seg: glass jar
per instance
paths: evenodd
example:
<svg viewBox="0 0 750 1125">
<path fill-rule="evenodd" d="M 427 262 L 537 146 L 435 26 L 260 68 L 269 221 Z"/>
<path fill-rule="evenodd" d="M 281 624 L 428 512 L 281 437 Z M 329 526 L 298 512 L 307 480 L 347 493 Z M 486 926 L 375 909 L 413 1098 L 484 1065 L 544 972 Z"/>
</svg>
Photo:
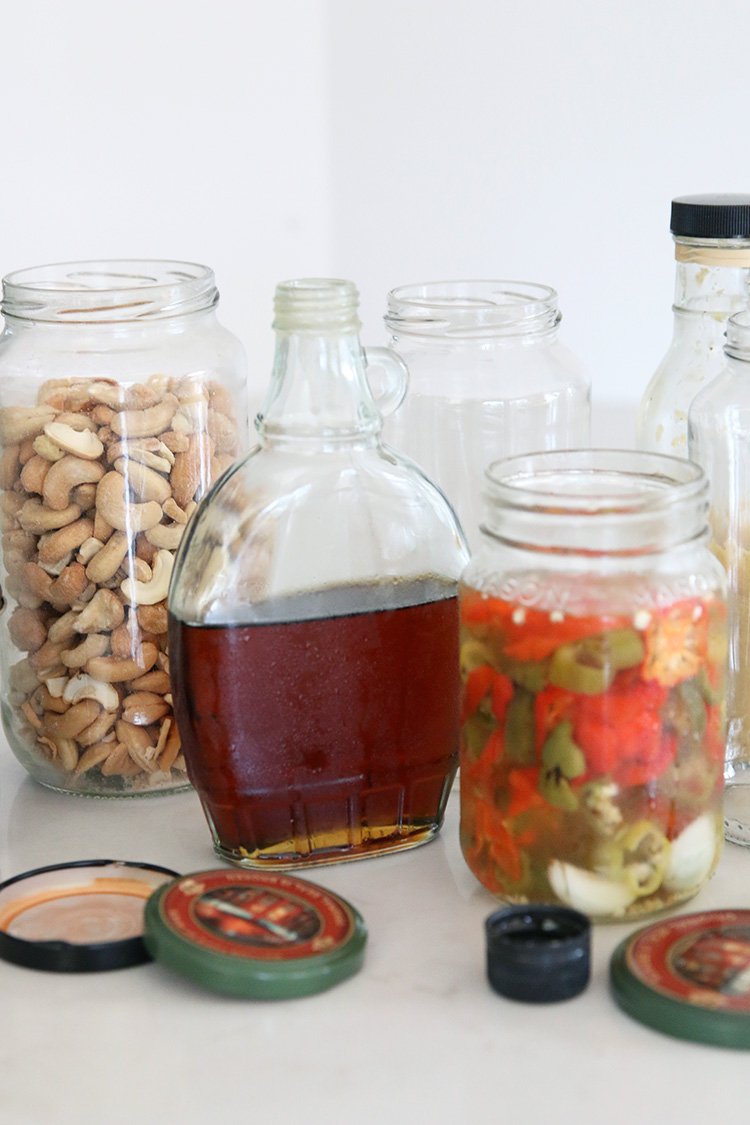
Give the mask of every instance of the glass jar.
<svg viewBox="0 0 750 1125">
<path fill-rule="evenodd" d="M 689 411 L 689 447 L 691 457 L 703 466 L 711 483 L 711 523 L 712 549 L 726 568 L 729 588 L 729 669 L 727 691 L 727 716 L 725 826 L 727 839 L 750 846 L 750 314 L 749 310 L 731 316 L 727 326 L 724 371 L 696 396 Z"/>
<path fill-rule="evenodd" d="M 443 496 L 416 467 L 380 443 L 382 417 L 404 394 L 406 371 L 400 360 L 385 349 L 362 350 L 358 336 L 358 293 L 350 281 L 311 279 L 281 283 L 275 295 L 276 353 L 270 389 L 258 421 L 259 446 L 215 488 L 192 522 L 178 555 L 170 598 L 170 642 L 176 707 L 189 774 L 202 802 L 219 856 L 252 867 L 290 867 L 358 858 L 426 843 L 438 831 L 457 764 L 459 699 L 457 581 L 468 555 L 458 523 Z M 375 400 L 367 379 L 368 364 L 379 368 L 380 396 Z"/>
<path fill-rule="evenodd" d="M 1 620 L 2 720 L 10 746 L 32 777 L 50 787 L 76 794 L 110 796 L 152 794 L 187 785 L 170 692 L 166 599 L 174 555 L 186 524 L 206 488 L 247 446 L 244 355 L 240 343 L 216 321 L 218 295 L 213 272 L 204 266 L 178 262 L 110 261 L 60 264 L 15 272 L 3 280 L 4 333 L 0 339 L 0 450 L 3 586 L 7 601 Z"/>
<path fill-rule="evenodd" d="M 676 260 L 673 337 L 670 346 L 651 379 L 641 401 L 637 423 L 637 442 L 642 449 L 684 457 L 688 455 L 688 413 L 691 401 L 724 367 L 724 334 L 729 316 L 747 306 L 750 293 L 750 195 L 709 194 L 679 197 L 672 201 L 671 224 Z"/>
<path fill-rule="evenodd" d="M 646 915 L 690 898 L 711 874 L 720 855 L 723 776 L 723 685 L 726 633 L 723 571 L 706 546 L 707 482 L 699 467 L 685 460 L 635 452 L 594 450 L 536 454 L 496 463 L 487 472 L 487 510 L 482 546 L 463 575 L 460 592 L 462 641 L 461 844 L 469 868 L 490 891 L 509 902 L 560 901 L 599 920 Z"/>
<path fill-rule="evenodd" d="M 561 316 L 555 290 L 545 285 L 514 281 L 447 281 L 405 286 L 390 291 L 385 322 L 391 333 L 390 345 L 404 359 L 409 369 L 409 391 L 402 406 L 386 421 L 385 439 L 414 459 L 443 490 L 457 512 L 473 550 L 479 545 L 480 493 L 485 466 L 496 458 L 539 450 L 588 446 L 590 433 L 590 384 L 578 361 L 557 337 Z"/>
</svg>

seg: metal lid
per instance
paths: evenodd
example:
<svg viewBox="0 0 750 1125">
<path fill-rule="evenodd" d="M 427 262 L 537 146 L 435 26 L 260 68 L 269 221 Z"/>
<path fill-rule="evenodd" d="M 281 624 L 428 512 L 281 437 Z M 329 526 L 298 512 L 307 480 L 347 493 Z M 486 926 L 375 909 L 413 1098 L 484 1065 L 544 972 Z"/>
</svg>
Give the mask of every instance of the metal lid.
<svg viewBox="0 0 750 1125">
<path fill-rule="evenodd" d="M 670 918 L 642 928 L 621 943 L 612 956 L 610 967 L 611 988 L 619 1006 L 638 1021 L 666 1034 L 683 1039 L 736 1048 L 750 1048 L 750 910 L 718 910 Z"/>
<path fill-rule="evenodd" d="M 507 998 L 536 1003 L 554 1002 L 574 997 L 587 986 L 590 973 L 590 921 L 585 915 L 567 908 L 550 905 L 524 905 L 502 909 L 489 916 L 485 923 L 487 942 L 487 970 L 489 982 L 494 990 Z"/>
<path fill-rule="evenodd" d="M 348 902 L 320 886 L 284 873 L 221 869 L 200 872 L 177 879 L 154 894 L 146 908 L 146 946 L 157 961 L 199 984 L 229 995 L 262 999 L 282 999 L 312 994 L 328 988 L 356 973 L 362 965 L 367 934 L 361 916 Z"/>
<path fill-rule="evenodd" d="M 48 866 L 23 873 L 0 883 L 0 958 L 30 968 L 62 972 L 82 972 L 118 969 L 149 961 L 150 956 L 143 942 L 143 918 L 145 902 L 157 888 L 178 875 L 168 868 L 135 862 L 96 859 Z"/>
<path fill-rule="evenodd" d="M 678 197 L 672 200 L 670 229 L 672 233 L 679 236 L 701 238 L 750 238 L 750 194 L 709 193 Z"/>
</svg>

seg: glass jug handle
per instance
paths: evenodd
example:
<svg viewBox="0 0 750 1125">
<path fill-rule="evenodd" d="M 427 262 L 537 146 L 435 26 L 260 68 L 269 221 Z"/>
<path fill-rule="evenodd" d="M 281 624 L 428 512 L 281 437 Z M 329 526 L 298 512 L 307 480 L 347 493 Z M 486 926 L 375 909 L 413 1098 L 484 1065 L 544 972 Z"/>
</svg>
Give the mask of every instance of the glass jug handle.
<svg viewBox="0 0 750 1125">
<path fill-rule="evenodd" d="M 406 394 L 409 376 L 407 366 L 395 352 L 384 346 L 363 349 L 367 373 L 367 379 L 378 411 L 384 417 L 390 414 L 398 408 Z M 375 371 L 383 372 L 383 375 L 371 375 Z"/>
</svg>

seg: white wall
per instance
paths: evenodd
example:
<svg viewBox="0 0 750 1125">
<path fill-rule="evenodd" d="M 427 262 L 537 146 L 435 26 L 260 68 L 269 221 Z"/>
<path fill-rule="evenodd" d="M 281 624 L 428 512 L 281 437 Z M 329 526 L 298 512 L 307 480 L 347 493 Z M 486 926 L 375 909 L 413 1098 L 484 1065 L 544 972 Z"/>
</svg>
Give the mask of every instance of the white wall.
<svg viewBox="0 0 750 1125">
<path fill-rule="evenodd" d="M 387 289 L 399 283 L 448 276 L 505 276 L 551 283 L 560 292 L 564 338 L 590 366 L 597 402 L 636 401 L 669 338 L 673 269 L 668 207 L 673 194 L 711 190 L 750 191 L 750 147 L 745 138 L 750 10 L 747 0 L 536 0 L 289 0 L 203 3 L 135 0 L 125 6 L 85 0 L 28 0 L 3 7 L 3 174 L 0 178 L 0 271 L 48 261 L 107 256 L 179 257 L 212 263 L 219 277 L 224 322 L 243 337 L 259 384 L 268 376 L 272 287 L 281 277 L 333 273 L 354 278 L 362 291 L 366 339 L 383 342 L 381 319 Z"/>
</svg>

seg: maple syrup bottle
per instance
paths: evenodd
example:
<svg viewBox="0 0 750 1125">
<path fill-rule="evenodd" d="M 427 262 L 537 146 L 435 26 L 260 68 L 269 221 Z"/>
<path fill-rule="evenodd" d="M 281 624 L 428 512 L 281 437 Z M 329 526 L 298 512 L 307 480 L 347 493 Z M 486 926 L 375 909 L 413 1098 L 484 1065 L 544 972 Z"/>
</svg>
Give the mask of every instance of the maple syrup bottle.
<svg viewBox="0 0 750 1125">
<path fill-rule="evenodd" d="M 457 765 L 459 704 L 457 580 L 468 556 L 464 535 L 445 497 L 414 465 L 381 443 L 382 416 L 395 408 L 405 394 L 407 374 L 403 362 L 386 349 L 363 350 L 359 342 L 358 293 L 349 281 L 311 279 L 286 282 L 277 287 L 275 303 L 276 356 L 267 400 L 256 421 L 260 444 L 218 483 L 193 520 L 177 559 L 170 597 L 170 636 L 175 704 L 189 775 L 202 801 L 219 855 L 250 867 L 291 867 L 358 858 L 427 842 L 438 832 Z"/>
</svg>

